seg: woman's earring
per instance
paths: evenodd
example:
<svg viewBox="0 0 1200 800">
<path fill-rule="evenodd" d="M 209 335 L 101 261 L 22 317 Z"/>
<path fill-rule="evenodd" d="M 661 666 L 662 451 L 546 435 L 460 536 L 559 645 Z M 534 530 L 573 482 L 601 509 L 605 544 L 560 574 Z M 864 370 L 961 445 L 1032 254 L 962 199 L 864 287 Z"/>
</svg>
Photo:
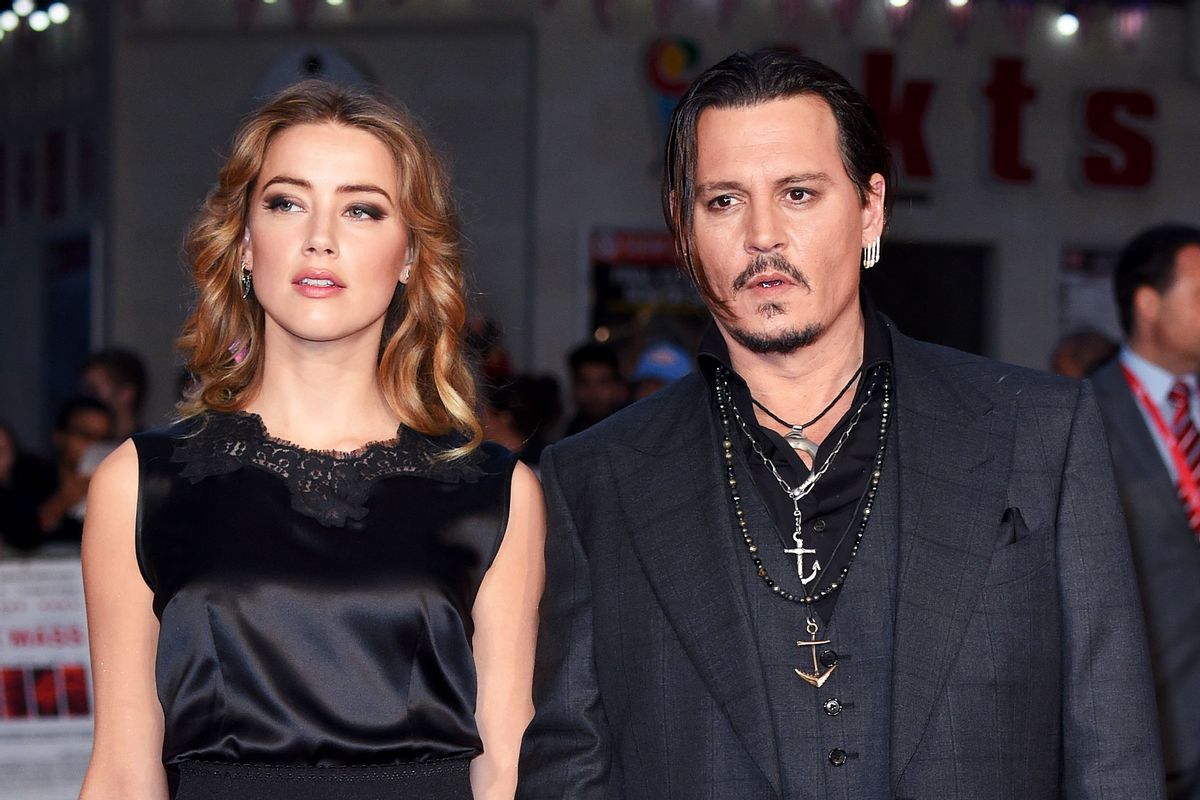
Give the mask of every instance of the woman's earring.
<svg viewBox="0 0 1200 800">
<path fill-rule="evenodd" d="M 402 284 L 406 284 L 409 282 L 411 275 L 411 266 L 407 266 L 404 270 L 400 279 Z"/>
<path fill-rule="evenodd" d="M 862 263 L 863 269 L 870 269 L 879 261 L 880 255 L 880 238 L 878 237 L 862 250 Z"/>
<path fill-rule="evenodd" d="M 241 276 L 240 280 L 241 284 L 241 295 L 243 299 L 247 298 L 251 292 L 252 284 L 252 272 L 249 270 L 246 258 L 243 256 L 241 260 Z"/>
</svg>

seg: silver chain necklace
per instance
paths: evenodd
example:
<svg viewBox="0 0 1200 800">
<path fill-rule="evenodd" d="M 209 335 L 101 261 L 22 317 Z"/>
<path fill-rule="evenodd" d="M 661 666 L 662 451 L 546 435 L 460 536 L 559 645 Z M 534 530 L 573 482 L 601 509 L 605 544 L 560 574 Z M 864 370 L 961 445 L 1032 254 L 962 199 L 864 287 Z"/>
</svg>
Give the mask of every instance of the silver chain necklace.
<svg viewBox="0 0 1200 800">
<path fill-rule="evenodd" d="M 857 522 L 853 520 L 833 549 L 836 554 L 853 528 L 857 529 L 851 547 L 849 560 L 826 588 L 814 594 L 805 585 L 802 595 L 793 595 L 771 578 L 758 554 L 758 547 L 752 536 L 743 510 L 734 469 L 734 453 L 729 411 L 738 412 L 730 394 L 724 370 L 717 370 L 716 396 L 723 433 L 722 450 L 732 504 L 738 526 L 758 576 L 774 594 L 784 600 L 805 605 L 807 612 L 805 631 L 809 639 L 796 640 L 796 646 L 811 648 L 812 673 L 798 667 L 793 671 L 812 687 L 821 688 L 837 667 L 836 662 L 822 670 L 816 651 L 817 646 L 830 643 L 828 639 L 819 639 L 820 625 L 812 606 L 839 589 L 845 579 L 863 538 L 881 480 L 890 416 L 890 389 L 888 376 L 883 375 L 878 444 L 866 491 L 861 502 L 862 508 L 861 517 Z M 825 570 L 821 569 L 815 578 L 818 585 L 821 581 Z M 743 423 L 742 428 L 752 444 L 756 444 Z M 869 391 L 873 394 L 876 386 L 874 379 Z M 786 482 L 776 475 L 782 486 L 787 487 Z M 755 445 L 755 449 L 762 458 L 761 450 Z"/>
<path fill-rule="evenodd" d="M 756 453 L 768 468 L 777 482 L 793 503 L 794 528 L 792 535 L 795 546 L 784 550 L 787 554 L 795 556 L 798 577 L 805 588 L 821 574 L 822 566 L 815 558 L 811 570 L 805 575 L 805 555 L 816 555 L 816 549 L 805 547 L 802 530 L 802 514 L 799 502 L 812 491 L 818 481 L 827 471 L 857 425 L 863 412 L 872 399 L 875 388 L 874 382 L 867 388 L 865 398 L 855 411 L 848 425 L 839 438 L 833 450 L 819 469 L 815 469 L 815 454 L 814 459 L 814 469 L 804 480 L 794 487 L 783 478 L 774 464 L 765 454 L 742 417 L 736 403 L 729 402 L 734 417 Z M 724 394 L 731 399 L 727 376 L 722 368 L 717 374 Z"/>
</svg>

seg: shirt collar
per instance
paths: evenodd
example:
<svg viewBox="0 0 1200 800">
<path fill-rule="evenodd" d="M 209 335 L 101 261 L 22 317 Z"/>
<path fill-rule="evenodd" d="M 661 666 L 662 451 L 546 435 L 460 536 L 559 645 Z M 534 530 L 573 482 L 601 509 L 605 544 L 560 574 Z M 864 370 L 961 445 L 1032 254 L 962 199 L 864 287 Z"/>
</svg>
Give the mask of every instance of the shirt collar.
<svg viewBox="0 0 1200 800">
<path fill-rule="evenodd" d="M 1197 387 L 1197 377 L 1191 374 L 1177 375 L 1134 352 L 1129 346 L 1125 345 L 1121 349 L 1119 357 L 1123 365 L 1140 381 L 1148 396 L 1161 406 L 1166 407 L 1170 405 L 1168 398 L 1171 389 L 1176 381 L 1182 380 L 1188 385 L 1194 399 L 1196 397 Z"/>
</svg>

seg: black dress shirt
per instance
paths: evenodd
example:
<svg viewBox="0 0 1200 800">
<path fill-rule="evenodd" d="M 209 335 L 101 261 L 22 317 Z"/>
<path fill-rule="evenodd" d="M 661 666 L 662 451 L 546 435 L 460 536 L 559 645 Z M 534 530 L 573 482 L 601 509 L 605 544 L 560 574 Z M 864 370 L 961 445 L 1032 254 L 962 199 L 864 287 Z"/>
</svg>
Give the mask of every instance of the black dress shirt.
<svg viewBox="0 0 1200 800">
<path fill-rule="evenodd" d="M 863 412 L 827 469 L 800 503 L 804 547 L 818 551 L 804 558 L 807 585 L 802 584 L 792 554 L 785 560 L 793 566 L 783 574 L 771 574 L 771 578 L 795 596 L 816 596 L 840 579 L 842 570 L 851 564 L 854 543 L 860 527 L 867 490 L 879 446 L 884 381 L 891 383 L 892 347 L 887 322 L 863 294 L 864 334 L 863 370 L 850 408 L 820 444 L 813 465 L 819 470 L 828 461 L 860 406 Z M 714 324 L 703 337 L 697 362 L 712 388 L 718 366 L 725 369 L 734 403 L 761 450 L 789 486 L 796 487 L 811 473 L 782 435 L 759 424 L 748 385 L 731 367 L 727 345 Z M 750 531 L 760 550 L 770 547 L 796 548 L 793 502 L 735 421 L 730 425 L 735 443 L 774 522 L 774 531 Z M 813 610 L 827 622 L 832 616 L 838 593 L 835 589 L 813 604 Z M 751 557 L 740 534 L 735 532 L 738 547 L 751 569 Z M 868 403 L 867 392 L 874 384 L 875 389 Z M 812 570 L 815 564 L 821 565 L 814 578 Z"/>
</svg>

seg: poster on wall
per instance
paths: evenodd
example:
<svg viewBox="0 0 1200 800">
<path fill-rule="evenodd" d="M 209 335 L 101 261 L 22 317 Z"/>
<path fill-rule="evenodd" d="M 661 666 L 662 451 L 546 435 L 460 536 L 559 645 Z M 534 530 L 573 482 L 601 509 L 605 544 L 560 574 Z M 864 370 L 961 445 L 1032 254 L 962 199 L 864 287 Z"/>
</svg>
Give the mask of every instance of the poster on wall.
<svg viewBox="0 0 1200 800">
<path fill-rule="evenodd" d="M 671 339 L 684 346 L 694 345 L 709 320 L 709 314 L 693 286 L 676 266 L 673 238 L 665 231 L 603 228 L 592 230 L 589 245 L 592 331 L 597 339 L 619 345 L 658 336 Z"/>
<path fill-rule="evenodd" d="M 79 559 L 43 559 L 0 563 L 0 798 L 7 800 L 72 800 L 77 797 L 90 754 L 93 725 L 91 686 L 81 570 Z"/>
</svg>

